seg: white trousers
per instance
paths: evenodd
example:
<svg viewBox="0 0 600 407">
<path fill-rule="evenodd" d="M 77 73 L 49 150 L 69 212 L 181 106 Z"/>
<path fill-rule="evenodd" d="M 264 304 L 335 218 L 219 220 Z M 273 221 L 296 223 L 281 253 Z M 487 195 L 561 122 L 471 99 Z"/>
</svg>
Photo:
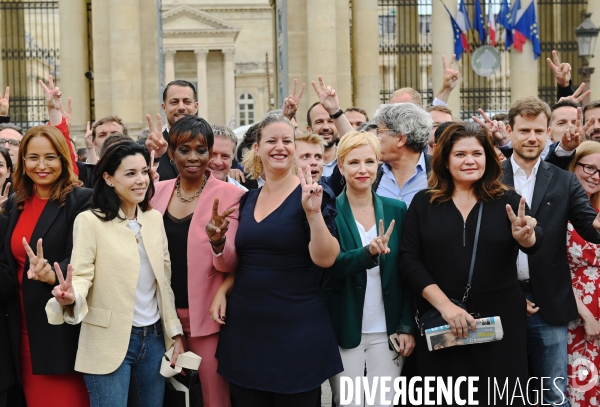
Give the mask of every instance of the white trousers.
<svg viewBox="0 0 600 407">
<path fill-rule="evenodd" d="M 340 407 L 342 385 L 341 378 L 346 377 L 350 378 L 353 384 L 351 403 L 343 405 L 356 406 L 390 406 L 393 398 L 393 381 L 400 376 L 404 358 L 399 357 L 400 366 L 393 360 L 397 353 L 389 348 L 387 332 L 379 333 L 363 333 L 358 347 L 351 349 L 339 349 L 344 368 L 343 372 L 329 379 L 330 384 L 336 405 Z M 375 388 L 375 397 L 372 403 L 366 403 L 363 397 L 364 391 L 362 379 L 366 365 L 368 384 L 371 389 Z M 382 377 L 391 377 L 391 381 L 384 384 L 389 388 L 388 393 L 384 395 L 387 402 L 382 403 L 380 382 Z M 359 400 L 356 400 L 356 378 L 359 378 L 361 387 Z M 373 387 L 374 377 L 378 377 L 377 386 Z M 350 386 L 346 385 L 344 390 L 346 394 L 346 399 Z"/>
</svg>

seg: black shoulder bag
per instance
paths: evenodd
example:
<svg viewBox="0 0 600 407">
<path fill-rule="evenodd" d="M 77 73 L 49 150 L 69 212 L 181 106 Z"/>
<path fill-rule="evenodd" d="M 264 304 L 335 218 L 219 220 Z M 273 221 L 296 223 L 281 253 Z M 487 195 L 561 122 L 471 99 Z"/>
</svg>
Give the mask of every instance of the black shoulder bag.
<svg viewBox="0 0 600 407">
<path fill-rule="evenodd" d="M 450 298 L 451 302 L 467 311 L 466 303 L 471 287 L 472 278 L 475 262 L 482 214 L 483 204 L 481 201 L 478 216 L 474 244 L 468 280 L 462 300 L 460 301 Z M 424 331 L 431 328 L 442 326 L 448 324 L 442 317 L 440 313 L 436 308 L 432 308 L 419 317 L 419 312 L 416 313 L 416 321 L 423 337 Z M 479 315 L 472 314 L 474 317 L 479 318 Z"/>
</svg>

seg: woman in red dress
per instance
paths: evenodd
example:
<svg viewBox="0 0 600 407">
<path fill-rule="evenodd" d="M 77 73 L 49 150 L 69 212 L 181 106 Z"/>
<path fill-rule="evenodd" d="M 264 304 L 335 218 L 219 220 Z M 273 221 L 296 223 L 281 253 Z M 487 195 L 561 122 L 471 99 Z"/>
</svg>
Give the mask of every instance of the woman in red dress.
<svg viewBox="0 0 600 407">
<path fill-rule="evenodd" d="M 7 231 L 0 254 L 0 261 L 9 265 L 15 294 L 8 300 L 7 309 L 9 330 L 15 363 L 18 369 L 28 407 L 71 406 L 89 406 L 89 398 L 82 375 L 74 371 L 75 358 L 79 335 L 79 326 L 63 325 L 57 326 L 48 324 L 44 306 L 52 296 L 51 291 L 58 281 L 52 265 L 57 261 L 65 271 L 70 260 L 73 241 L 72 229 L 75 217 L 90 206 L 92 191 L 82 187 L 73 171 L 68 145 L 60 131 L 50 126 L 37 126 L 28 131 L 22 139 L 13 176 L 15 194 L 5 203 L 3 211 L 9 218 Z"/>
<path fill-rule="evenodd" d="M 600 245 L 593 244 L 583 240 L 569 222 L 567 233 L 568 259 L 569 259 L 573 288 L 580 317 L 569 324 L 568 341 L 568 395 L 571 407 L 578 407 L 597 406 L 600 401 L 600 382 L 589 379 L 598 378 L 598 372 L 600 368 L 600 325 L 598 321 L 600 317 Z M 578 147 L 570 164 L 569 168 L 578 178 L 596 210 L 600 209 L 600 143 L 593 141 L 585 141 Z"/>
</svg>

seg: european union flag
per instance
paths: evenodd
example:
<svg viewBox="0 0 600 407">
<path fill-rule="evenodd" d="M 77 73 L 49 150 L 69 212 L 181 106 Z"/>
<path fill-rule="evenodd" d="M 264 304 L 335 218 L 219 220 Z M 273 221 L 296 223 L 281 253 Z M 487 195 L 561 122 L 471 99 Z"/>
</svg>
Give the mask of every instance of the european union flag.
<svg viewBox="0 0 600 407">
<path fill-rule="evenodd" d="M 526 38 L 531 41 L 533 45 L 534 59 L 537 59 L 541 54 L 541 49 L 538 30 L 538 25 L 534 2 L 531 2 L 521 17 L 513 27 L 517 31 L 523 35 Z"/>
<path fill-rule="evenodd" d="M 505 49 L 509 49 L 513 43 L 512 26 L 512 22 L 511 13 L 509 5 L 508 0 L 503 0 L 498 14 L 497 21 L 500 25 L 504 27 L 506 36 L 505 39 Z"/>
<path fill-rule="evenodd" d="M 485 25 L 484 21 L 484 17 L 481 5 L 480 0 L 476 0 L 475 5 L 474 28 L 479 34 L 481 44 L 485 44 L 486 38 Z M 491 10 L 487 11 L 491 13 Z"/>
<path fill-rule="evenodd" d="M 462 42 L 462 31 L 460 27 L 450 12 L 444 4 L 444 6 L 450 17 L 453 31 L 454 51 L 455 56 L 456 54 L 456 61 L 460 60 L 461 57 L 464 50 Z"/>
</svg>

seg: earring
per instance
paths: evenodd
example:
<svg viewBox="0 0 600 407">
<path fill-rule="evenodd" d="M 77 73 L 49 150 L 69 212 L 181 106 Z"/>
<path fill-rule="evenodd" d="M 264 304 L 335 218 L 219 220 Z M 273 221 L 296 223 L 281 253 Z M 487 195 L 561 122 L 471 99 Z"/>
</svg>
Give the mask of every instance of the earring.
<svg viewBox="0 0 600 407">
<path fill-rule="evenodd" d="M 110 187 L 113 188 L 113 184 L 106 184 Z"/>
<path fill-rule="evenodd" d="M 173 161 L 171 158 L 170 163 L 173 165 L 175 165 L 174 159 Z"/>
<path fill-rule="evenodd" d="M 344 185 L 346 181 L 345 182 L 345 177 L 342 176 L 341 181 L 340 179 L 340 184 L 343 185 Z"/>
</svg>

